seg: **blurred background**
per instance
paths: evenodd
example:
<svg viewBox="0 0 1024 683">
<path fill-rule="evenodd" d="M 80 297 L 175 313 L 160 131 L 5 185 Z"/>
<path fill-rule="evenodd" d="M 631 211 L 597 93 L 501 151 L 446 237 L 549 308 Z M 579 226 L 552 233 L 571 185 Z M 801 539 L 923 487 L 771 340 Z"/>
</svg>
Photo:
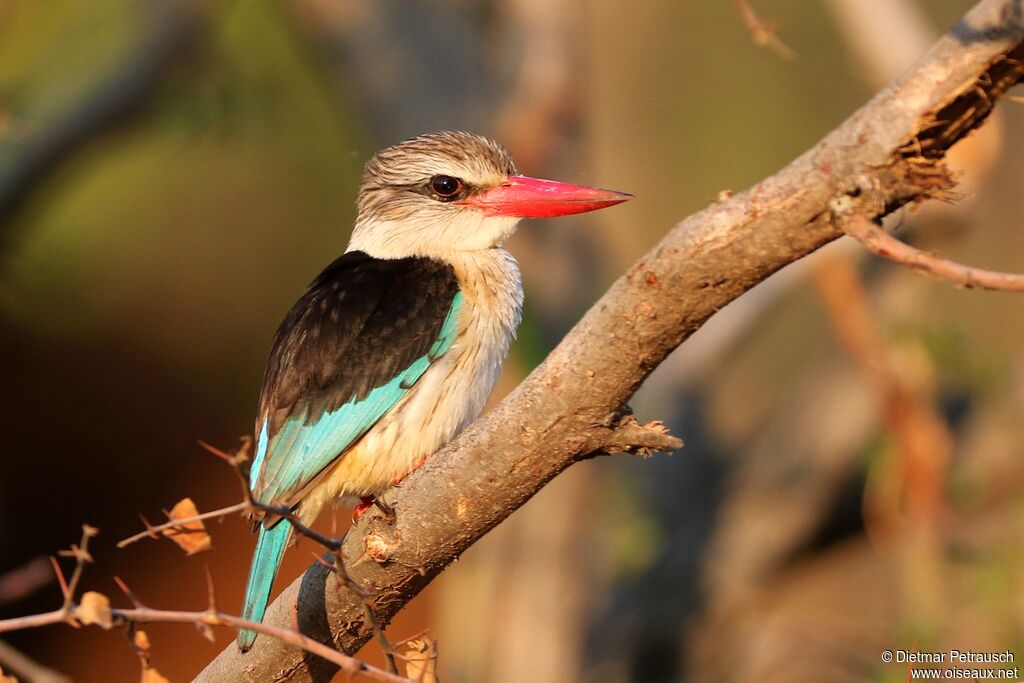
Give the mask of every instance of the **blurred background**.
<svg viewBox="0 0 1024 683">
<path fill-rule="evenodd" d="M 169 542 L 147 541 L 119 551 L 113 545 L 187 495 L 204 511 L 238 502 L 238 484 L 231 470 L 195 445 L 198 438 L 230 449 L 251 429 L 264 362 L 276 324 L 315 274 L 346 246 L 361 165 L 374 150 L 421 132 L 461 128 L 495 136 L 510 148 L 524 173 L 632 191 L 639 199 L 613 211 L 522 227 L 510 246 L 524 268 L 527 312 L 495 401 L 528 373 L 610 283 L 680 218 L 771 173 L 813 144 L 916 58 L 973 3 L 966 0 L 752 0 L 748 3 L 665 0 L 387 0 L 353 3 L 330 0 L 0 0 L 0 571 L 20 580 L 0 582 L 0 617 L 53 609 L 61 597 L 42 558 L 78 540 L 83 521 L 101 528 L 84 586 L 123 601 L 111 579 L 118 574 L 150 606 L 196 610 L 206 606 L 205 565 L 215 578 L 221 608 L 237 613 L 254 538 L 239 518 L 212 524 L 214 551 L 189 558 Z M 687 446 L 673 456 L 599 458 L 573 467 L 471 550 L 406 609 L 388 630 L 395 641 L 428 627 L 440 643 L 440 675 L 445 682 L 901 681 L 906 666 L 880 664 L 883 649 L 1024 650 L 1024 305 L 1018 295 L 959 290 L 867 256 L 844 240 L 776 275 L 726 309 L 657 371 L 632 403 L 641 419 L 663 419 Z M 904 240 L 974 265 L 1023 271 L 1024 105 L 1005 100 L 985 128 L 956 149 L 962 202 L 903 210 L 892 219 Z M 117 633 L 55 627 L 5 637 L 0 662 L 12 667 L 12 649 L 76 681 L 136 681 L 140 662 Z M 213 645 L 187 626 L 152 626 L 153 664 L 172 681 L 189 681 L 233 636 L 222 631 Z M 286 557 L 279 588 L 309 565 L 314 547 L 306 541 Z M 362 656 L 382 661 L 374 644 Z"/>
</svg>

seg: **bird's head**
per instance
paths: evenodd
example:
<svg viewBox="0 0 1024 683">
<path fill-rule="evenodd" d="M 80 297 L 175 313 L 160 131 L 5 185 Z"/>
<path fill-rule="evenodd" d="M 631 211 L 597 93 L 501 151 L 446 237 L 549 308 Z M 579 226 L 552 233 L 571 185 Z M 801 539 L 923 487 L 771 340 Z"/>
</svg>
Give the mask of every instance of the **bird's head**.
<svg viewBox="0 0 1024 683">
<path fill-rule="evenodd" d="M 349 249 L 360 250 L 381 258 L 399 258 L 409 256 L 443 256 L 456 252 L 488 249 L 502 245 L 510 236 L 521 218 L 546 218 L 590 211 L 620 203 L 632 198 L 625 193 L 521 176 L 507 150 L 494 141 L 465 132 L 442 132 L 413 138 L 380 151 L 366 164 L 358 199 L 358 214 Z"/>
</svg>

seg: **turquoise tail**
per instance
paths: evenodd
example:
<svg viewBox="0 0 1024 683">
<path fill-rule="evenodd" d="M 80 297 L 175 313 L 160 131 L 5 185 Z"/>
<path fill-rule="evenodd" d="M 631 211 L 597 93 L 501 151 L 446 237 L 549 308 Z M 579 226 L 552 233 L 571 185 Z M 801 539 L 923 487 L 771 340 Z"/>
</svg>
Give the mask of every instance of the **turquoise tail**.
<svg viewBox="0 0 1024 683">
<path fill-rule="evenodd" d="M 245 595 L 242 618 L 250 621 L 261 622 L 266 611 L 273 582 L 278 570 L 292 530 L 292 525 L 285 520 L 281 520 L 273 527 L 268 529 L 260 525 L 258 539 L 252 562 Z M 237 641 L 239 648 L 244 652 L 251 648 L 257 636 L 256 632 L 244 629 L 239 631 Z"/>
</svg>

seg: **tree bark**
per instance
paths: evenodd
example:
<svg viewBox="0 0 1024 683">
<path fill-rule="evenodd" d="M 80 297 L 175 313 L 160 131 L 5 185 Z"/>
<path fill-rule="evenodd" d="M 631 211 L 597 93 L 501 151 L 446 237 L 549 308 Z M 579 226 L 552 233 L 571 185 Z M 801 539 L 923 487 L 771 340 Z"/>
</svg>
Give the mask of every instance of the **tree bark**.
<svg viewBox="0 0 1024 683">
<path fill-rule="evenodd" d="M 640 426 L 628 415 L 627 400 L 665 357 L 718 310 L 784 266 L 841 236 L 846 217 L 878 218 L 907 203 L 930 198 L 950 198 L 953 184 L 942 162 L 949 147 L 984 122 L 998 97 L 1024 77 L 1024 0 L 983 0 L 913 67 L 802 156 L 771 177 L 682 221 L 610 288 L 543 363 L 510 396 L 386 496 L 398 509 L 394 524 L 369 513 L 350 532 L 344 546 L 347 565 L 356 582 L 377 588 L 376 613 L 384 624 L 454 559 L 572 463 L 606 452 L 669 448 L 674 441 L 655 426 Z M 372 636 L 363 620 L 361 602 L 339 585 L 324 567 L 316 563 L 274 602 L 265 619 L 276 626 L 298 625 L 303 632 L 352 654 Z M 335 673 L 330 665 L 265 636 L 244 656 L 231 644 L 198 676 L 197 681 L 326 681 Z"/>
</svg>

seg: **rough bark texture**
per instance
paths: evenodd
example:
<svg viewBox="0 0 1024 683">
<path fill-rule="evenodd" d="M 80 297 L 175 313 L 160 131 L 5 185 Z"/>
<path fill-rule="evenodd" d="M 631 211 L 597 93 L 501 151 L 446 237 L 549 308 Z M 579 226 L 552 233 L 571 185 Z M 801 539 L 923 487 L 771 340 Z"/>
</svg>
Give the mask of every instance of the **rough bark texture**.
<svg viewBox="0 0 1024 683">
<path fill-rule="evenodd" d="M 685 219 L 611 287 L 552 353 L 510 396 L 386 497 L 397 506 L 397 521 L 391 526 L 378 515 L 367 515 L 349 534 L 344 549 L 351 575 L 361 584 L 379 588 L 377 615 L 385 623 L 454 559 L 572 463 L 606 451 L 668 445 L 666 436 L 623 417 L 628 399 L 660 362 L 715 312 L 777 270 L 842 235 L 841 221 L 851 214 L 875 219 L 910 201 L 947 196 L 952 185 L 943 165 L 944 154 L 954 143 L 982 123 L 1001 94 L 1024 77 L 1024 0 L 983 0 L 912 68 L 801 157 L 754 187 Z M 284 591 L 269 610 L 266 620 L 281 627 L 297 623 L 304 632 L 353 653 L 370 638 L 359 603 L 320 566 L 316 564 Z M 229 646 L 198 676 L 197 681 L 329 681 L 333 668 L 271 638 L 261 638 L 246 656 Z"/>
</svg>

